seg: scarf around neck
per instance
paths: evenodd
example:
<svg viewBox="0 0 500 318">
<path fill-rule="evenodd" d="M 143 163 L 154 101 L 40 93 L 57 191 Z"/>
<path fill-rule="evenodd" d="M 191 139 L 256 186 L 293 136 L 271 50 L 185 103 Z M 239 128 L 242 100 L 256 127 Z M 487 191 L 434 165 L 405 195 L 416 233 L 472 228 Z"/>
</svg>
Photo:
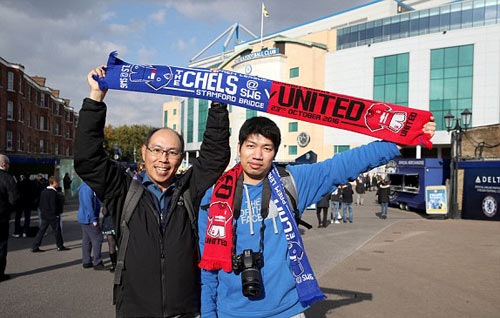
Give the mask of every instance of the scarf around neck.
<svg viewBox="0 0 500 318">
<path fill-rule="evenodd" d="M 234 218 L 234 199 L 237 181 L 242 172 L 242 166 L 238 164 L 220 177 L 215 186 L 212 194 L 207 225 L 204 252 L 199 267 L 206 270 L 217 270 L 221 269 L 229 273 L 232 269 L 231 252 L 232 254 L 233 230 L 232 225 Z M 311 267 L 295 220 L 295 216 L 286 197 L 284 188 L 277 169 L 274 165 L 267 179 L 271 188 L 271 199 L 277 207 L 279 216 L 287 243 L 291 272 L 294 277 L 297 291 L 301 304 L 305 307 L 326 298 L 320 289 Z"/>
</svg>

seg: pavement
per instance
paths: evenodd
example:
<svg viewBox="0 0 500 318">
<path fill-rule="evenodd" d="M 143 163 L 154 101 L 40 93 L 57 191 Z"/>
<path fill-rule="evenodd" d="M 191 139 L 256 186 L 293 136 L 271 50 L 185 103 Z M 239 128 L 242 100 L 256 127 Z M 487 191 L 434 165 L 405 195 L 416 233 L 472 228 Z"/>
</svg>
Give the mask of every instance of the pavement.
<svg viewBox="0 0 500 318">
<path fill-rule="evenodd" d="M 308 256 L 320 285 L 327 299 L 312 306 L 306 313 L 307 318 L 343 317 L 500 317 L 500 222 L 460 220 L 429 219 L 418 213 L 389 208 L 388 219 L 379 219 L 380 207 L 375 201 L 374 192 L 368 192 L 363 206 L 354 206 L 354 223 L 329 224 L 328 228 L 317 228 L 316 212 L 305 211 L 304 219 L 316 227 L 302 232 Z M 34 254 L 29 251 L 33 238 L 10 238 L 7 272 L 13 278 L 0 284 L 0 317 L 6 318 L 15 317 L 114 317 L 114 309 L 112 305 L 112 273 L 81 268 L 81 230 L 76 218 L 77 207 L 74 202 L 66 207 L 63 217 L 63 236 L 70 251 L 57 252 L 53 235 L 45 237 L 41 247 L 47 252 Z M 103 243 L 103 256 L 108 261 L 107 244 Z M 35 216 L 31 222 L 37 222 Z"/>
</svg>

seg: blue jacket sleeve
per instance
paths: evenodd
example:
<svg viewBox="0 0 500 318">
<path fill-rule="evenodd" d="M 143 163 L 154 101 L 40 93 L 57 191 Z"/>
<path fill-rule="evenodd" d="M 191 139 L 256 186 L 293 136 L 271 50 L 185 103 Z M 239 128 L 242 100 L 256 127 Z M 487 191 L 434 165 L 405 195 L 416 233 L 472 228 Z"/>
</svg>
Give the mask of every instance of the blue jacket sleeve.
<svg viewBox="0 0 500 318">
<path fill-rule="evenodd" d="M 297 187 L 298 197 L 298 209 L 302 212 L 308 206 L 322 198 L 326 193 L 334 191 L 338 186 L 354 179 L 361 173 L 386 163 L 393 158 L 401 154 L 394 143 L 376 141 L 364 146 L 359 147 L 336 155 L 334 157 L 318 163 L 292 166 L 287 166 L 287 168 L 293 176 Z"/>
<path fill-rule="evenodd" d="M 217 318 L 217 298 L 218 276 L 218 271 L 209 271 L 201 269 L 201 317 L 206 318 Z M 208 219 L 208 208 L 205 210 L 200 208 L 198 218 L 199 247 L 201 255 L 203 255 L 205 238 Z M 209 188 L 206 192 L 200 203 L 200 207 L 206 206 L 210 203 L 213 188 Z"/>
</svg>

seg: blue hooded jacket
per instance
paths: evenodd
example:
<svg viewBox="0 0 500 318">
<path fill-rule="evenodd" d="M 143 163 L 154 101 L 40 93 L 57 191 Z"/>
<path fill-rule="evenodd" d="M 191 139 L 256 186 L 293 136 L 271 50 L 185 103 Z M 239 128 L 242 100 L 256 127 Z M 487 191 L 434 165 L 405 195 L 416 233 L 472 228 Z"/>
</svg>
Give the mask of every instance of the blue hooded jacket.
<svg viewBox="0 0 500 318">
<path fill-rule="evenodd" d="M 288 318 L 307 310 L 300 303 L 295 285 L 295 280 L 291 272 L 286 239 L 275 207 L 271 200 L 269 208 L 269 216 L 265 219 L 264 244 L 264 265 L 261 270 L 264 293 L 257 299 L 248 299 L 242 293 L 241 275 L 236 275 L 232 272 L 202 270 L 201 317 L 206 318 L 247 318 L 251 317 L 258 318 L 270 317 L 277 318 Z M 395 144 L 386 142 L 373 142 L 367 145 L 336 155 L 332 158 L 319 163 L 290 166 L 286 167 L 294 178 L 298 194 L 297 208 L 301 213 L 311 204 L 321 199 L 325 194 L 334 191 L 339 185 L 355 179 L 361 173 L 383 164 L 400 154 Z M 262 219 L 260 213 L 263 182 L 256 185 L 244 184 L 240 217 L 238 217 L 236 254 L 240 254 L 245 249 L 251 249 L 255 252 L 259 251 L 260 231 Z M 198 221 L 200 250 L 203 254 L 209 208 L 204 209 L 200 208 Z M 199 206 L 204 207 L 210 203 L 213 187 L 206 192 Z"/>
<path fill-rule="evenodd" d="M 101 202 L 97 197 L 94 192 L 86 183 L 82 182 L 81 186 L 79 188 L 79 208 L 77 216 L 79 223 L 86 224 L 90 224 L 99 220 L 99 215 L 101 207 Z"/>
</svg>

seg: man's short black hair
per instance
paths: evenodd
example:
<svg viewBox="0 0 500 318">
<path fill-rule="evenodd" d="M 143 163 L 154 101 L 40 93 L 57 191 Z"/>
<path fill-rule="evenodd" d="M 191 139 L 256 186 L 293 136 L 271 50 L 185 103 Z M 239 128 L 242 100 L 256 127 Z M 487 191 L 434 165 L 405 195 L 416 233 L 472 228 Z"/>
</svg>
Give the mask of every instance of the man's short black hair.
<svg viewBox="0 0 500 318">
<path fill-rule="evenodd" d="M 254 117 L 246 120 L 243 124 L 240 130 L 239 135 L 239 139 L 240 149 L 244 142 L 250 135 L 259 134 L 271 140 L 274 146 L 276 152 L 277 152 L 281 142 L 281 137 L 280 130 L 275 122 L 266 117 Z"/>
<path fill-rule="evenodd" d="M 166 127 L 163 128 L 155 128 L 149 131 L 149 132 L 145 140 L 144 145 L 149 146 L 149 143 L 152 136 L 158 131 L 163 129 L 168 130 L 174 132 L 179 139 L 181 145 L 181 149 L 180 150 L 182 154 L 184 151 L 184 140 L 182 136 L 176 131 L 170 128 Z"/>
</svg>

